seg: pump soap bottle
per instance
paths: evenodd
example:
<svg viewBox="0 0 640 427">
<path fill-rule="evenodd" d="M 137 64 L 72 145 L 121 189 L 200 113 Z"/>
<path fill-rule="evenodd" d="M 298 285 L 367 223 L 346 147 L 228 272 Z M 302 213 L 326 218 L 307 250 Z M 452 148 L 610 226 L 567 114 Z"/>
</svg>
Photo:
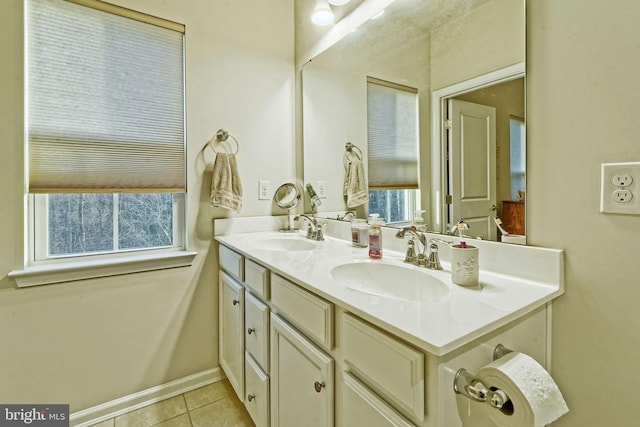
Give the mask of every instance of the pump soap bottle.
<svg viewBox="0 0 640 427">
<path fill-rule="evenodd" d="M 384 219 L 379 218 L 379 214 L 370 214 L 369 235 L 369 251 L 368 253 L 370 258 L 378 259 L 382 258 L 382 242 L 381 225 L 384 225 Z"/>
<path fill-rule="evenodd" d="M 427 227 L 424 221 L 423 214 L 427 211 L 423 210 L 416 210 L 414 213 L 414 220 L 412 226 L 416 231 L 425 232 L 427 231 Z"/>
</svg>

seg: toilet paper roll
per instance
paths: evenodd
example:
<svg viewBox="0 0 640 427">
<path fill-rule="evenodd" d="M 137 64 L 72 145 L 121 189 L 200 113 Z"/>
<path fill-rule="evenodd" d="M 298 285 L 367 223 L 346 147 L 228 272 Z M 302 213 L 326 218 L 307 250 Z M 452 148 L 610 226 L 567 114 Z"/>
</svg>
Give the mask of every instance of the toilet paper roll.
<svg viewBox="0 0 640 427">
<path fill-rule="evenodd" d="M 487 387 L 501 389 L 507 396 L 512 404 L 507 403 L 502 409 L 493 408 L 489 405 L 483 405 L 483 409 L 492 420 L 500 427 L 542 427 L 556 420 L 569 410 L 565 401 L 556 383 L 548 373 L 541 365 L 528 355 L 516 352 L 511 352 L 480 369 L 477 374 L 477 378 Z"/>
</svg>

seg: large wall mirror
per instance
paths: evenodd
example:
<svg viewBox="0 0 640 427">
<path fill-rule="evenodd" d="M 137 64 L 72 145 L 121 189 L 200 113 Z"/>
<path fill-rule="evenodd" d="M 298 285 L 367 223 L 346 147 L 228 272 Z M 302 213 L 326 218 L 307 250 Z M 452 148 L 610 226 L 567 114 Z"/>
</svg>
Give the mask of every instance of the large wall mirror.
<svg viewBox="0 0 640 427">
<path fill-rule="evenodd" d="M 403 226 L 411 222 L 415 211 L 421 210 L 429 231 L 447 232 L 462 219 L 469 225 L 468 235 L 500 241 L 502 233 L 496 223 L 497 218 L 514 243 L 524 243 L 525 173 L 525 0 L 394 0 L 379 17 L 369 20 L 303 66 L 302 81 L 304 160 L 304 181 L 322 189 L 323 197 L 319 213 L 355 211 L 359 218 L 377 212 L 393 225 Z M 370 200 L 362 205 L 357 193 L 363 185 L 359 176 L 363 176 Z"/>
</svg>

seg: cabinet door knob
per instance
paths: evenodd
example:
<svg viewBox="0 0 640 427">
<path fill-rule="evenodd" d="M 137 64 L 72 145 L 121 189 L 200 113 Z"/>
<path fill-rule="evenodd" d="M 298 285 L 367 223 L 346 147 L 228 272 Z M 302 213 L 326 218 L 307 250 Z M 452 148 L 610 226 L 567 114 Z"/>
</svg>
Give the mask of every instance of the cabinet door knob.
<svg viewBox="0 0 640 427">
<path fill-rule="evenodd" d="M 251 402 L 254 398 L 255 400 L 255 395 L 249 394 L 247 397 L 248 401 Z"/>
<path fill-rule="evenodd" d="M 320 393 L 322 389 L 323 388 L 325 387 L 325 383 L 323 382 L 316 381 L 314 384 L 314 388 L 317 393 Z"/>
<path fill-rule="evenodd" d="M 248 328 L 247 330 L 248 334 L 251 334 L 256 331 L 255 328 Z"/>
<path fill-rule="evenodd" d="M 238 304 L 239 304 L 239 300 L 235 299 L 232 301 L 234 306 Z"/>
</svg>

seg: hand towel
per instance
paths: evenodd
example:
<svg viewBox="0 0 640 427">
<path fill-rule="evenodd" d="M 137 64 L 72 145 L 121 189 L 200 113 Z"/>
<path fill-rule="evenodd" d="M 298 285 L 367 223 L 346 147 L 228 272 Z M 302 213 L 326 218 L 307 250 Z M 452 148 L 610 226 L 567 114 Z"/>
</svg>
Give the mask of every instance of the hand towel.
<svg viewBox="0 0 640 427">
<path fill-rule="evenodd" d="M 218 207 L 240 212 L 242 205 L 242 189 L 235 154 L 217 153 L 214 162 L 210 201 L 212 207 Z"/>
<path fill-rule="evenodd" d="M 362 160 L 355 154 L 346 152 L 344 156 L 345 173 L 344 188 L 344 194 L 346 198 L 348 208 L 353 208 L 368 202 L 368 191 L 364 175 L 364 166 Z"/>
</svg>

